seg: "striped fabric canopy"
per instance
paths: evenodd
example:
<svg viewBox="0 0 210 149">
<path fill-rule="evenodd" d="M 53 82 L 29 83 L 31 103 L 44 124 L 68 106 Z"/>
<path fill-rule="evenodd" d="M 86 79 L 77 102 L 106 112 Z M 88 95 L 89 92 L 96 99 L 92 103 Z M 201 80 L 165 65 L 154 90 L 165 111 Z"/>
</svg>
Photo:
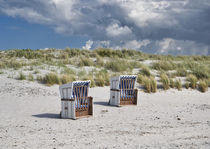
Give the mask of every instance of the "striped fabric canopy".
<svg viewBox="0 0 210 149">
<path fill-rule="evenodd" d="M 89 105 L 85 104 L 83 104 L 87 102 L 88 92 L 89 87 L 90 83 L 90 81 L 76 81 L 78 82 L 73 82 L 72 98 L 76 98 L 77 99 L 78 97 L 78 100 L 75 100 L 75 104 L 76 108 L 86 107 Z"/>
<path fill-rule="evenodd" d="M 76 86 L 88 86 L 90 83 L 90 81 L 74 81 L 73 83 L 73 87 Z"/>
<path fill-rule="evenodd" d="M 136 77 L 135 75 L 126 75 L 124 76 L 120 76 L 120 80 L 119 87 L 121 91 L 121 97 L 132 98 L 134 95 L 134 90 L 133 90 L 135 85 Z"/>
</svg>

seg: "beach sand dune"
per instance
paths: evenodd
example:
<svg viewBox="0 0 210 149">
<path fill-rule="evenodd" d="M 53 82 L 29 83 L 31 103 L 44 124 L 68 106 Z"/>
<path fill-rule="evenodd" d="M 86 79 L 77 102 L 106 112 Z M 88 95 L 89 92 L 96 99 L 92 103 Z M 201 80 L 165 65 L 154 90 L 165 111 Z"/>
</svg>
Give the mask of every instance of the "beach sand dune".
<svg viewBox="0 0 210 149">
<path fill-rule="evenodd" d="M 60 101 L 58 85 L 48 87 L 34 82 L 20 81 L 0 76 L 0 148 L 17 148 L 21 149 L 28 148 L 32 149 L 43 148 L 47 149 L 72 148 L 210 148 L 210 91 L 203 93 L 196 90 L 184 90 L 180 91 L 173 89 L 166 91 L 159 91 L 153 94 L 144 93 L 140 90 L 138 96 L 138 106 L 133 106 L 116 107 L 107 105 L 109 98 L 109 87 L 99 87 L 90 89 L 90 94 L 94 99 L 94 117 L 82 118 L 77 120 L 63 119 L 59 118 L 60 108 Z"/>
</svg>

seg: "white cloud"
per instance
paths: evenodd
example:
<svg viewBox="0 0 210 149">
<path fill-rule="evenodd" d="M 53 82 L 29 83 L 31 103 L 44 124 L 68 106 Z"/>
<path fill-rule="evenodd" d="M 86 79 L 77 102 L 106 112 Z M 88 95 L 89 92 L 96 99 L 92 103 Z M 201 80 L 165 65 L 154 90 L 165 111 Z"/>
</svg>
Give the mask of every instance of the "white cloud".
<svg viewBox="0 0 210 149">
<path fill-rule="evenodd" d="M 91 49 L 92 45 L 93 45 L 93 41 L 89 40 L 85 43 L 87 44 L 81 48 L 84 49 L 88 50 Z"/>
<path fill-rule="evenodd" d="M 118 25 L 119 24 L 114 23 L 116 24 L 112 24 L 106 28 L 106 30 L 107 36 L 111 37 L 122 36 L 131 34 L 132 32 L 127 26 L 123 27 Z"/>
</svg>

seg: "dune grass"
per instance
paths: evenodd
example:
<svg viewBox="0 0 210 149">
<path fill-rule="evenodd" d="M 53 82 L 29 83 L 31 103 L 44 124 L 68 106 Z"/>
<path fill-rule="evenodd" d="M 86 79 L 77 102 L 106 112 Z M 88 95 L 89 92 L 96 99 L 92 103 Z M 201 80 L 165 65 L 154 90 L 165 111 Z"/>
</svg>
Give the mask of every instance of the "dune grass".
<svg viewBox="0 0 210 149">
<path fill-rule="evenodd" d="M 193 89 L 195 89 L 197 86 L 197 77 L 191 74 L 187 76 L 186 80 L 190 83 L 190 87 Z"/>
<path fill-rule="evenodd" d="M 140 69 L 139 74 L 144 75 L 150 77 L 148 76 L 152 76 L 151 75 L 149 68 L 150 67 L 144 66 L 143 66 L 141 70 Z"/>
<path fill-rule="evenodd" d="M 18 79 L 21 80 L 26 80 L 26 76 L 23 72 L 19 72 L 19 74 Z"/>
<path fill-rule="evenodd" d="M 27 78 L 29 81 L 34 81 L 34 78 L 32 74 L 30 73 Z"/>
<path fill-rule="evenodd" d="M 178 91 L 182 90 L 182 84 L 180 79 L 176 79 L 175 84 L 176 89 L 180 90 Z"/>
<path fill-rule="evenodd" d="M 177 66 L 174 62 L 170 61 L 160 61 L 152 63 L 152 68 L 158 70 L 166 70 L 164 71 L 172 70 L 176 69 Z"/>
<path fill-rule="evenodd" d="M 145 92 L 149 93 L 153 92 L 151 93 L 155 93 L 157 90 L 157 83 L 154 77 L 142 76 L 142 83 L 141 83 L 143 86 L 145 90 Z"/>
<path fill-rule="evenodd" d="M 140 84 L 142 84 L 144 79 L 144 76 L 140 74 L 138 74 L 137 82 Z"/>
<path fill-rule="evenodd" d="M 94 62 L 89 58 L 84 57 L 80 57 L 79 60 L 78 65 L 79 67 L 86 66 L 93 66 L 94 64 Z"/>
<path fill-rule="evenodd" d="M 170 87 L 170 81 L 167 75 L 165 74 L 161 74 L 160 77 L 161 78 L 160 81 L 162 82 L 163 88 L 164 90 L 168 90 Z"/>
<path fill-rule="evenodd" d="M 177 68 L 176 71 L 176 76 L 186 77 L 188 74 L 187 70 L 185 68 L 181 67 L 182 68 Z"/>
<path fill-rule="evenodd" d="M 77 79 L 72 75 L 62 75 L 59 79 L 59 83 L 64 84 L 66 84 L 74 81 Z M 56 82 L 56 84 L 57 84 L 57 83 Z"/>
<path fill-rule="evenodd" d="M 105 64 L 105 68 L 114 72 L 123 72 L 131 68 L 131 65 L 130 67 L 129 62 L 127 62 L 124 60 L 117 59 L 113 59 L 109 61 Z"/>
<path fill-rule="evenodd" d="M 199 90 L 202 92 L 206 92 L 208 89 L 208 81 L 206 80 L 200 80 L 198 86 Z"/>
<path fill-rule="evenodd" d="M 88 75 L 86 76 L 85 76 L 81 79 L 84 80 L 90 80 L 91 81 L 90 86 L 91 88 L 96 86 L 95 82 L 92 75 Z"/>
<path fill-rule="evenodd" d="M 175 87 L 175 83 L 173 79 L 171 77 L 170 80 L 170 87 L 173 88 Z"/>
<path fill-rule="evenodd" d="M 185 87 L 187 90 L 188 88 L 189 90 L 190 84 L 187 80 L 185 83 Z"/>
<path fill-rule="evenodd" d="M 42 79 L 41 77 L 41 82 L 44 82 L 42 83 L 49 85 L 47 86 L 51 86 L 55 84 L 60 84 L 60 80 L 58 75 L 55 73 L 50 73 L 46 74 Z"/>
</svg>

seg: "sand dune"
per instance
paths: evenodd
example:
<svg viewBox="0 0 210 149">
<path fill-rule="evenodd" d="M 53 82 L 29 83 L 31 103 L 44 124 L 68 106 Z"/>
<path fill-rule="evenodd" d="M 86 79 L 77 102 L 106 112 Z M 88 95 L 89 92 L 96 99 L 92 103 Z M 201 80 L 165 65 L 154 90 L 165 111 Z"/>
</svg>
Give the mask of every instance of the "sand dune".
<svg viewBox="0 0 210 149">
<path fill-rule="evenodd" d="M 152 94 L 145 93 L 140 90 L 138 96 L 138 106 L 133 106 L 115 107 L 106 105 L 109 99 L 109 87 L 98 87 L 90 89 L 90 94 L 94 99 L 94 117 L 82 118 L 77 120 L 63 119 L 59 119 L 60 105 L 60 101 L 58 85 L 49 87 L 33 82 L 19 81 L 0 76 L 0 140 L 0 148 L 32 148 L 30 149 L 44 148 L 48 149 L 59 148 L 210 148 L 210 90 L 205 93 L 202 93 L 196 90 L 186 90 L 180 91 L 172 89 L 166 91 L 162 91 Z"/>
</svg>

